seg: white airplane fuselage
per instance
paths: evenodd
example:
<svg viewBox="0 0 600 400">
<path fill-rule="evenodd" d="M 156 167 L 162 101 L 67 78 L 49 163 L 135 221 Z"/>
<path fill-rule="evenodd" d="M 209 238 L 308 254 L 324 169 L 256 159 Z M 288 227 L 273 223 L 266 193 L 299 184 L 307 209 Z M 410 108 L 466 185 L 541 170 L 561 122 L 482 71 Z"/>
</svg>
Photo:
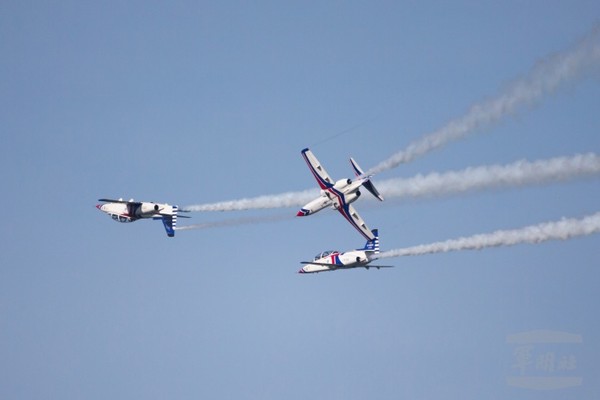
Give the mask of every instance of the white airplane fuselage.
<svg viewBox="0 0 600 400">
<path fill-rule="evenodd" d="M 174 237 L 176 228 L 179 209 L 175 206 L 159 203 L 134 201 L 133 199 L 126 201 L 121 198 L 117 199 L 111 199 L 103 198 L 98 200 L 105 203 L 96 206 L 99 210 L 109 215 L 115 222 L 127 223 L 136 221 L 140 219 L 145 219 L 162 220 L 167 236 Z"/>
<path fill-rule="evenodd" d="M 346 269 L 351 268 L 364 267 L 377 258 L 372 255 L 374 253 L 359 250 L 355 250 L 342 253 L 335 251 L 321 253 L 321 256 L 317 256 L 313 261 L 315 263 L 308 263 L 299 270 L 299 273 L 314 273 L 334 270 L 339 269 Z"/>
<path fill-rule="evenodd" d="M 323 209 L 331 206 L 334 209 L 338 209 L 344 204 L 350 204 L 354 202 L 359 198 L 361 194 L 359 189 L 365 180 L 361 178 L 353 181 L 350 179 L 342 179 L 336 182 L 334 186 L 331 188 L 321 190 L 320 196 L 303 206 L 296 216 L 306 216 L 311 215 Z"/>
<path fill-rule="evenodd" d="M 138 205 L 134 205 L 125 203 L 112 203 L 98 204 L 96 207 L 101 211 L 109 215 L 115 221 L 124 223 L 133 222 L 139 219 L 146 218 L 161 218 L 160 212 L 168 212 L 173 213 L 173 207 L 166 204 L 160 204 L 148 202 L 142 202 Z"/>
</svg>

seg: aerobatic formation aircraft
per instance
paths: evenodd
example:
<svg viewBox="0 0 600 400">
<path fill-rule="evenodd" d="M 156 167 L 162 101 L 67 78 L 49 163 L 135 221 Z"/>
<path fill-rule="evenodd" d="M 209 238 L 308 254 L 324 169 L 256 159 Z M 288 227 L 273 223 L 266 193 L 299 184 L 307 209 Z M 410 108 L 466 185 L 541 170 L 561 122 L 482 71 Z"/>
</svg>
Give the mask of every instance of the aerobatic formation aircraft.
<svg viewBox="0 0 600 400">
<path fill-rule="evenodd" d="M 298 272 L 301 273 L 314 273 L 344 269 L 358 268 L 362 267 L 368 269 L 371 267 L 378 268 L 389 268 L 394 266 L 380 265 L 369 265 L 372 261 L 376 260 L 379 253 L 379 243 L 378 230 L 374 229 L 372 232 L 374 239 L 368 240 L 363 248 L 341 253 L 338 251 L 325 251 L 316 255 L 313 261 L 300 263 L 305 264 Z"/>
<path fill-rule="evenodd" d="M 113 220 L 123 223 L 133 222 L 142 219 L 162 220 L 166 232 L 169 237 L 174 237 L 178 214 L 178 207 L 167 204 L 134 201 L 133 199 L 126 201 L 121 198 L 117 200 L 111 199 L 98 199 L 105 204 L 98 204 L 96 207 L 101 211 L 109 215 Z M 186 216 L 179 216 L 182 218 L 190 218 Z"/>
<path fill-rule="evenodd" d="M 297 213 L 297 216 L 308 216 L 330 206 L 339 211 L 350 223 L 356 229 L 368 240 L 374 240 L 374 235 L 351 204 L 352 202 L 356 201 L 361 194 L 360 189 L 361 186 L 365 188 L 372 194 L 382 202 L 383 198 L 370 180 L 371 176 L 366 176 L 354 159 L 350 158 L 351 164 L 355 172 L 356 180 L 346 179 L 342 179 L 335 182 L 332 180 L 318 160 L 310 150 L 306 147 L 301 153 L 318 183 L 321 189 L 321 195 L 307 204 Z"/>
</svg>

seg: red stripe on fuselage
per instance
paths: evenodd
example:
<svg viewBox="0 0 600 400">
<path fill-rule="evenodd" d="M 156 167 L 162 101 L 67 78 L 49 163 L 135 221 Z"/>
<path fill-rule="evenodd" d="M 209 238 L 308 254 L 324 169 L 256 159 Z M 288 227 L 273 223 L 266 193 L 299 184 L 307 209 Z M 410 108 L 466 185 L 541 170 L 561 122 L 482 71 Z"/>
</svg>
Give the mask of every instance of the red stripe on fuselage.
<svg viewBox="0 0 600 400">
<path fill-rule="evenodd" d="M 346 205 L 345 197 L 342 193 L 335 189 L 331 183 L 327 184 L 323 183 L 325 182 L 321 177 L 316 171 L 306 155 L 306 153 L 302 153 L 302 155 L 308 165 L 311 172 L 314 176 L 322 190 L 326 190 L 330 193 L 337 197 L 339 201 L 339 205 L 338 210 L 348 221 L 351 225 L 355 227 L 367 240 L 371 240 L 371 238 L 365 234 L 346 211 Z"/>
<path fill-rule="evenodd" d="M 371 238 L 363 232 L 363 231 L 355 222 L 349 214 L 346 209 L 348 205 L 345 200 L 345 196 L 343 194 L 332 187 L 326 189 L 331 193 L 337 197 L 339 201 L 340 207 L 338 207 L 338 211 L 346 218 L 348 222 L 358 230 L 367 240 L 371 240 Z"/>
<path fill-rule="evenodd" d="M 308 158 L 305 153 L 302 153 L 303 157 L 308 165 L 311 172 L 314 176 L 318 183 L 320 187 L 324 190 L 330 188 L 324 183 L 324 179 L 322 179 L 320 175 L 316 172 L 313 166 L 308 159 Z"/>
</svg>

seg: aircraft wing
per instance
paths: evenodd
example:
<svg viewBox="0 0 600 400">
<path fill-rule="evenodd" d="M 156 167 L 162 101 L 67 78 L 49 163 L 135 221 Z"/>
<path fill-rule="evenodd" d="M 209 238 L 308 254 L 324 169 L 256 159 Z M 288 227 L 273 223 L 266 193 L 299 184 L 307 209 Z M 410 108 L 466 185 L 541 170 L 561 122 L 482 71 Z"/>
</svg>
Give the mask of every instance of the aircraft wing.
<svg viewBox="0 0 600 400">
<path fill-rule="evenodd" d="M 97 200 L 99 201 L 111 203 L 118 203 L 132 205 L 141 205 L 142 203 L 141 201 L 137 201 L 118 199 L 110 199 L 103 198 Z"/>
<path fill-rule="evenodd" d="M 305 160 L 318 183 L 321 189 L 326 189 L 333 186 L 334 183 L 326 171 L 318 160 L 310 150 L 307 148 L 301 151 L 302 155 Z"/>
<path fill-rule="evenodd" d="M 387 265 L 374 265 L 368 264 L 364 265 L 360 265 L 349 267 L 333 264 L 328 263 L 312 262 L 302 261 L 304 262 L 300 262 L 301 264 L 312 265 L 326 266 L 331 268 L 332 270 L 342 268 L 342 269 L 357 268 L 363 268 L 367 269 L 374 268 L 378 269 L 383 268 L 392 268 L 395 266 Z"/>
<path fill-rule="evenodd" d="M 312 262 L 302 261 L 301 264 L 308 264 L 313 265 L 326 266 L 330 267 L 335 268 L 339 267 L 341 265 L 328 263 L 316 262 Z"/>
<path fill-rule="evenodd" d="M 351 204 L 346 204 L 343 206 L 338 208 L 338 210 L 348 221 L 353 226 L 368 240 L 374 240 L 375 237 L 364 221 L 357 212 Z"/>
<path fill-rule="evenodd" d="M 114 203 L 120 203 L 124 204 L 133 203 L 138 203 L 136 202 L 126 201 L 122 199 L 111 199 L 101 198 L 103 199 L 98 199 L 98 201 Z"/>
</svg>

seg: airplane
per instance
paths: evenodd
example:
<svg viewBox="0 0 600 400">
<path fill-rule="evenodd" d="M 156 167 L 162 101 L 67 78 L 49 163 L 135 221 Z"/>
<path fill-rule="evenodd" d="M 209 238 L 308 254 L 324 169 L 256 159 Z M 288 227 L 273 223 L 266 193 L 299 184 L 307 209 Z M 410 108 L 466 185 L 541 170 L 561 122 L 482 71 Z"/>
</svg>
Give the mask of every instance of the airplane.
<svg viewBox="0 0 600 400">
<path fill-rule="evenodd" d="M 126 201 L 120 198 L 118 199 L 98 199 L 105 204 L 99 204 L 95 207 L 110 216 L 115 221 L 123 223 L 127 223 L 136 221 L 140 219 L 146 219 L 150 218 L 154 220 L 162 220 L 168 237 L 174 237 L 178 214 L 180 211 L 177 206 L 172 206 L 168 204 L 164 204 L 151 202 L 141 202 L 132 200 Z M 178 216 L 182 218 L 191 218 L 186 216 Z"/>
<path fill-rule="evenodd" d="M 373 240 L 374 237 L 371 231 L 351 204 L 352 202 L 356 201 L 361 194 L 360 189 L 361 186 L 365 188 L 379 200 L 383 202 L 383 198 L 370 180 L 371 176 L 366 176 L 354 159 L 350 158 L 350 161 L 355 173 L 356 177 L 354 181 L 350 179 L 341 179 L 334 183 L 318 160 L 310 150 L 306 147 L 301 153 L 318 183 L 321 189 L 321 193 L 319 197 L 304 205 L 297 214 L 297 216 L 307 216 L 315 213 L 329 206 L 339 211 L 349 222 L 356 229 L 368 240 Z"/>
<path fill-rule="evenodd" d="M 369 265 L 372 261 L 376 260 L 379 253 L 379 241 L 378 230 L 374 229 L 372 232 L 374 239 L 368 240 L 363 248 L 341 253 L 338 251 L 325 251 L 315 256 L 314 260 L 309 262 L 300 262 L 305 265 L 297 273 L 314 273 L 344 269 L 358 268 L 362 267 L 368 270 L 371 267 L 378 268 L 390 268 L 394 266 L 380 265 Z"/>
</svg>

